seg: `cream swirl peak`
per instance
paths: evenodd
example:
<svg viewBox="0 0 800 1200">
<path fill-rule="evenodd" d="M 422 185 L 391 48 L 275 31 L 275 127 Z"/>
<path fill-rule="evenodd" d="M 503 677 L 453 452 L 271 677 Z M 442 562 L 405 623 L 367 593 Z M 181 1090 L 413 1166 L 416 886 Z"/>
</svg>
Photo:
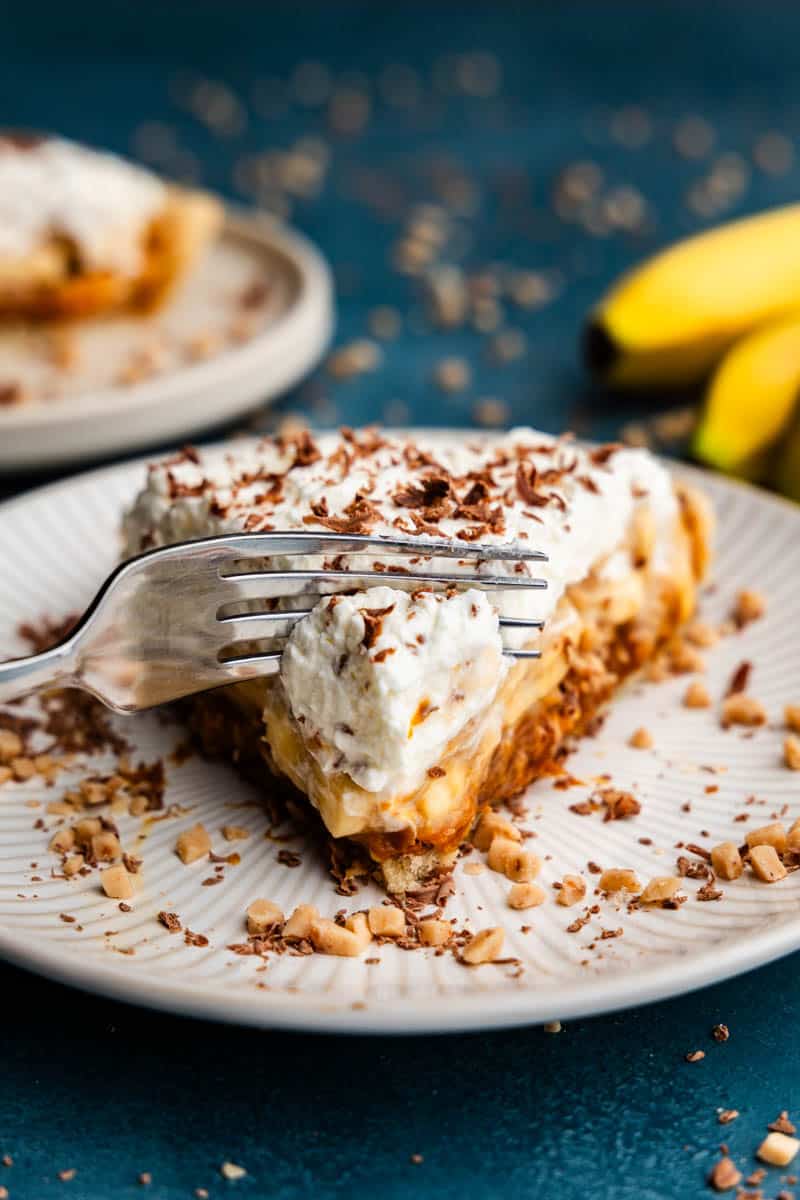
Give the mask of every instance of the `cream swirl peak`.
<svg viewBox="0 0 800 1200">
<path fill-rule="evenodd" d="M 473 589 L 449 596 L 422 591 L 410 594 L 390 587 L 377 587 L 353 596 L 332 596 L 320 602 L 308 617 L 294 628 L 283 656 L 281 674 L 293 716 L 303 728 L 304 739 L 324 772 L 343 770 L 366 791 L 378 792 L 390 786 L 404 790 L 418 785 L 421 774 L 438 760 L 441 750 L 477 715 L 489 707 L 507 670 L 496 614 L 485 594 Z"/>
<path fill-rule="evenodd" d="M 0 133 L 0 260 L 22 260 L 35 253 L 50 237 L 65 237 L 73 243 L 85 270 L 113 270 L 128 275 L 137 274 L 143 259 L 142 231 L 164 205 L 168 189 L 154 174 L 115 155 L 99 152 L 64 139 Z"/>
</svg>

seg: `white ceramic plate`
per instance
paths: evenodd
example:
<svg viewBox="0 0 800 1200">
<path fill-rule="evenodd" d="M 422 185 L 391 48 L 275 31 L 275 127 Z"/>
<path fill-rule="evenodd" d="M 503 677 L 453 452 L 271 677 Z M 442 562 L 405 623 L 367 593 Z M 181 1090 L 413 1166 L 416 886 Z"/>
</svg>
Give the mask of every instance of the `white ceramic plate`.
<svg viewBox="0 0 800 1200">
<path fill-rule="evenodd" d="M 158 312 L 147 319 L 124 317 L 75 323 L 53 335 L 46 329 L 17 328 L 0 331 L 0 384 L 19 383 L 31 398 L 25 403 L 0 407 L 0 473 L 47 467 L 121 453 L 180 439 L 232 419 L 287 390 L 313 368 L 329 342 L 333 319 L 332 286 L 328 265 L 308 240 L 265 217 L 230 215 L 221 237 Z M 54 360 L 67 338 L 75 364 L 65 371 Z M 242 304 L 244 294 L 256 298 L 260 283 L 266 284 L 262 303 Z M 146 376 L 147 363 L 155 364 L 155 372 Z"/>
<path fill-rule="evenodd" d="M 673 995 L 725 978 L 800 947 L 800 871 L 771 887 L 746 878 L 724 886 L 723 900 L 704 904 L 694 898 L 698 883 L 687 880 L 689 899 L 679 911 L 621 911 L 608 900 L 585 930 L 570 935 L 565 928 L 580 910 L 547 905 L 516 914 L 505 905 L 508 884 L 497 874 L 457 875 L 458 894 L 448 911 L 478 928 L 502 923 L 508 952 L 521 958 L 525 970 L 517 979 L 509 967 L 464 968 L 447 956 L 382 947 L 374 951 L 381 964 L 321 956 L 272 958 L 265 971 L 257 959 L 237 957 L 225 947 L 243 939 L 243 911 L 255 896 L 269 897 L 288 911 L 298 902 L 314 903 L 329 916 L 343 906 L 360 909 L 379 895 L 365 890 L 349 901 L 337 895 L 313 851 L 295 843 L 303 862 L 293 870 L 276 862 L 280 845 L 263 838 L 267 823 L 253 791 L 229 767 L 191 758 L 181 766 L 168 765 L 167 802 L 187 806 L 185 815 L 153 824 L 142 845 L 145 885 L 131 913 L 123 914 L 98 891 L 97 879 L 50 880 L 46 833 L 32 826 L 43 810 L 29 806 L 58 795 L 36 782 L 5 785 L 0 791 L 0 954 L 41 974 L 141 1004 L 253 1025 L 325 1030 L 404 1032 L 485 1028 L 594 1014 Z M 588 795 L 590 784 L 560 792 L 546 781 L 535 784 L 527 797 L 546 889 L 563 873 L 585 871 L 587 861 L 635 868 L 642 878 L 674 872 L 675 842 L 736 840 L 777 813 L 799 816 L 798 777 L 781 764 L 783 704 L 800 700 L 800 644 L 794 635 L 800 567 L 800 509 L 719 478 L 701 477 L 717 506 L 720 520 L 716 588 L 703 601 L 709 620 L 722 619 L 738 587 L 757 585 L 769 596 L 769 615 L 708 651 L 707 686 L 719 698 L 736 666 L 745 658 L 754 664 L 751 691 L 767 705 L 771 723 L 751 736 L 742 730 L 721 731 L 715 711 L 686 710 L 679 702 L 686 676 L 659 685 L 635 683 L 617 700 L 600 735 L 584 742 L 569 764 L 574 776 L 587 781 L 605 772 L 640 796 L 644 811 L 633 821 L 603 824 L 599 815 L 580 817 L 568 807 Z M 13 633 L 20 621 L 81 608 L 115 560 L 119 514 L 144 477 L 141 462 L 97 471 L 34 492 L 0 507 L 0 647 L 11 654 L 20 647 Z M 219 887 L 201 887 L 209 865 L 182 866 L 172 852 L 177 832 L 200 819 L 214 833 L 214 849 L 243 854 Z M 146 715 L 123 722 L 140 758 L 151 760 L 173 749 L 180 732 Z M 209 936 L 209 948 L 191 948 L 155 920 L 159 909 L 174 910 L 191 929 Z M 247 842 L 223 843 L 219 828 L 230 821 L 253 830 Z M 626 740 L 642 724 L 654 735 L 653 751 L 632 750 Z M 120 823 L 124 845 L 134 846 L 139 823 L 127 817 Z M 620 929 L 623 936 L 601 942 L 601 929 Z M 750 814 L 746 825 L 732 820 L 741 811 Z M 78 918 L 72 925 L 58 919 L 65 912 Z"/>
</svg>

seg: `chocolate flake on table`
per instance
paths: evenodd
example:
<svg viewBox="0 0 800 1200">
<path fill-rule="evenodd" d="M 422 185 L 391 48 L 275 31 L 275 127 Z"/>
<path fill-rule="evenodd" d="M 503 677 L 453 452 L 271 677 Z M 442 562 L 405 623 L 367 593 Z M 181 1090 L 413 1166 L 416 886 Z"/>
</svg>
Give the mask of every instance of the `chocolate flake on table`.
<svg viewBox="0 0 800 1200">
<path fill-rule="evenodd" d="M 69 635 L 78 623 L 80 613 L 71 613 L 59 619 L 55 620 L 46 616 L 41 618 L 38 622 L 25 622 L 20 624 L 17 630 L 18 636 L 28 643 L 33 653 L 41 653 L 55 646 Z"/>
<path fill-rule="evenodd" d="M 241 861 L 241 856 L 236 852 L 232 852 L 226 855 L 221 855 L 209 850 L 208 857 L 210 863 L 217 864 L 215 869 L 222 870 L 225 865 L 238 865 Z"/>
<path fill-rule="evenodd" d="M 726 697 L 745 692 L 747 687 L 752 669 L 752 663 L 749 661 L 742 661 L 735 670 L 730 680 L 725 694 Z"/>
<path fill-rule="evenodd" d="M 677 858 L 676 867 L 678 875 L 685 878 L 698 879 L 712 879 L 712 872 L 710 866 L 705 862 L 695 862 L 682 855 Z"/>
<path fill-rule="evenodd" d="M 629 819 L 641 813 L 641 804 L 632 793 L 613 787 L 608 787 L 599 790 L 590 797 L 590 802 L 599 803 L 605 808 L 604 823 L 609 821 Z"/>
<path fill-rule="evenodd" d="M 720 900 L 723 896 L 723 891 L 716 886 L 716 882 L 713 873 L 709 871 L 709 876 L 707 880 L 696 892 L 696 899 L 701 902 L 711 902 Z"/>
<path fill-rule="evenodd" d="M 777 1132 L 792 1136 L 796 1134 L 797 1128 L 790 1119 L 787 1111 L 783 1110 L 775 1120 L 767 1125 L 767 1129 L 771 1132 Z"/>
<path fill-rule="evenodd" d="M 171 933 L 182 932 L 183 926 L 177 913 L 162 910 L 158 914 L 158 921 Z"/>
<path fill-rule="evenodd" d="M 428 905 L 432 905 L 439 909 L 443 909 L 447 902 L 456 892 L 452 869 L 448 868 L 442 868 L 431 875 L 426 882 L 405 895 L 405 904 L 407 912 L 416 914 Z"/>
<path fill-rule="evenodd" d="M 591 910 L 587 910 L 584 914 L 574 919 L 566 928 L 566 932 L 573 934 L 578 932 L 586 926 L 591 919 L 592 914 Z"/>
<path fill-rule="evenodd" d="M 209 939 L 205 935 L 192 931 L 188 928 L 184 930 L 184 941 L 186 945 L 197 947 L 205 947 L 209 945 Z"/>
<path fill-rule="evenodd" d="M 589 816 L 600 810 L 600 805 L 592 802 L 590 799 L 585 801 L 575 802 L 569 806 L 569 810 L 577 815 L 584 816 Z"/>
<path fill-rule="evenodd" d="M 69 691 L 56 691 L 45 693 L 39 697 L 39 703 L 44 715 L 42 730 L 52 738 L 51 750 L 56 749 L 63 754 L 74 753 L 98 754 L 105 752 L 121 755 L 130 750 L 130 743 L 115 727 L 109 711 L 96 699 L 88 694 L 73 689 Z"/>
</svg>

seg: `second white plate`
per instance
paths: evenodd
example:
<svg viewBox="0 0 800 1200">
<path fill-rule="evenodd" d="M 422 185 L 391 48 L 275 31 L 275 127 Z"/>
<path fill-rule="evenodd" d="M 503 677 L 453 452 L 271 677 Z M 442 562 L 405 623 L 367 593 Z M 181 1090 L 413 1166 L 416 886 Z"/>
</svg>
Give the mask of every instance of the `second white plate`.
<svg viewBox="0 0 800 1200">
<path fill-rule="evenodd" d="M 27 327 L 0 331 L 0 384 L 19 384 L 32 398 L 22 403 L 0 406 L 0 472 L 8 473 L 85 461 L 184 438 L 225 422 L 284 392 L 314 368 L 330 340 L 333 323 L 332 281 L 326 261 L 306 239 L 263 216 L 230 216 L 220 238 L 157 313 L 147 318 L 116 318 L 75 323 L 61 333 Z"/>
</svg>

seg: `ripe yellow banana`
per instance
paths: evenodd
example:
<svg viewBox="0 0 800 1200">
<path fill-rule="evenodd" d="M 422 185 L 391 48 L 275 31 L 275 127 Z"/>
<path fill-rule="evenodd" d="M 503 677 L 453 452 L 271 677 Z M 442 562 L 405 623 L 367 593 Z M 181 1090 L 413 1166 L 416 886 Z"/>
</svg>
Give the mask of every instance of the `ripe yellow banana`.
<svg viewBox="0 0 800 1200">
<path fill-rule="evenodd" d="M 583 351 L 586 364 L 597 377 L 613 386 L 632 387 L 684 385 L 704 377 L 728 346 L 745 331 L 800 307 L 800 205 L 792 205 L 740 220 L 677 243 L 627 274 L 608 292 L 591 315 L 583 334 Z"/>
<path fill-rule="evenodd" d="M 727 472 L 754 478 L 760 478 L 767 470 L 766 454 L 790 426 L 800 393 L 800 310 L 778 322 L 758 328 L 734 344 L 721 361 L 710 382 L 704 409 L 694 435 L 692 450 L 696 457 Z"/>
</svg>

